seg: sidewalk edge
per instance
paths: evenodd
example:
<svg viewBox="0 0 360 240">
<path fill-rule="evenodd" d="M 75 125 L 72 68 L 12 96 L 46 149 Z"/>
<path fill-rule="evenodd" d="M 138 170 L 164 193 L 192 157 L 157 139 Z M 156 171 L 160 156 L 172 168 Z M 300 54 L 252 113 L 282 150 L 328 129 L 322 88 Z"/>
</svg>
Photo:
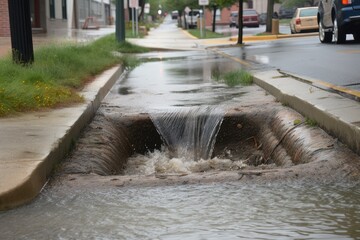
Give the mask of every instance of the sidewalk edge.
<svg viewBox="0 0 360 240">
<path fill-rule="evenodd" d="M 279 101 L 285 104 L 307 117 L 314 120 L 331 135 L 339 139 L 340 141 L 349 146 L 349 148 L 355 152 L 360 155 L 360 128 L 348 122 L 342 120 L 340 116 L 336 116 L 300 98 L 295 95 L 291 95 L 284 90 L 282 90 L 277 86 L 272 85 L 269 80 L 261 78 L 255 75 L 254 78 L 254 83 L 261 87 L 275 97 Z"/>
<path fill-rule="evenodd" d="M 56 164 L 58 163 L 67 155 L 74 145 L 74 143 L 79 136 L 84 127 L 90 122 L 95 115 L 97 110 L 100 106 L 101 102 L 119 78 L 123 72 L 123 66 L 118 65 L 97 76 L 93 83 L 96 84 L 96 79 L 100 78 L 104 75 L 109 75 L 108 79 L 103 86 L 99 87 L 95 96 L 87 101 L 86 106 L 74 123 L 63 136 L 59 137 L 57 144 L 53 146 L 48 155 L 43 159 L 39 159 L 39 163 L 27 176 L 22 182 L 22 183 L 5 192 L 0 195 L 0 210 L 7 210 L 29 202 L 37 196 L 46 184 Z"/>
</svg>

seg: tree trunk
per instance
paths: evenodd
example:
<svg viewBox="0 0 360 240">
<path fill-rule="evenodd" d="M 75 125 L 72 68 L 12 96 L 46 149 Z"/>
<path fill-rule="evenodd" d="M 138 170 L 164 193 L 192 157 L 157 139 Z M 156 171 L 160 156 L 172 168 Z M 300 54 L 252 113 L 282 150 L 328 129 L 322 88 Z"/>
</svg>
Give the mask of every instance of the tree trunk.
<svg viewBox="0 0 360 240">
<path fill-rule="evenodd" d="M 216 15 L 217 7 L 215 4 L 213 7 L 213 21 L 212 28 L 212 32 L 215 32 L 216 28 Z"/>
<path fill-rule="evenodd" d="M 239 25 L 238 32 L 238 39 L 237 44 L 243 44 L 243 0 L 239 0 L 239 4 L 238 17 L 238 27 Z"/>
<path fill-rule="evenodd" d="M 8 0 L 9 19 L 10 23 L 10 29 L 12 50 L 13 62 L 20 64 L 31 64 L 34 60 L 34 56 L 32 36 L 31 22 L 30 9 L 30 5 L 29 1 L 25 0 Z"/>
<path fill-rule="evenodd" d="M 141 9 L 140 13 L 138 17 L 138 21 L 140 21 L 144 19 L 144 13 L 145 1 L 143 0 L 139 0 L 139 6 Z"/>
<path fill-rule="evenodd" d="M 272 20 L 273 14 L 274 0 L 268 0 L 267 13 L 266 30 L 266 32 L 270 32 L 271 34 L 272 30 Z"/>
</svg>

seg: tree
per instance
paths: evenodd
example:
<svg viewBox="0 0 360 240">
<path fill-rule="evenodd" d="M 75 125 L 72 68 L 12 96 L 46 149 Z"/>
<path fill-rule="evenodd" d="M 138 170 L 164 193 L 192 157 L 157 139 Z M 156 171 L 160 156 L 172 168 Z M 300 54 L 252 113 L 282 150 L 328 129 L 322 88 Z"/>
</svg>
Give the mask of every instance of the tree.
<svg viewBox="0 0 360 240">
<path fill-rule="evenodd" d="M 237 44 L 243 44 L 243 1 L 245 0 L 239 0 L 239 1 L 238 5 L 239 3 L 238 18 L 238 27 L 239 25 L 238 32 L 238 39 Z"/>
<path fill-rule="evenodd" d="M 178 11 L 180 19 L 183 15 L 183 12 L 186 7 L 189 7 L 190 9 L 199 8 L 198 1 L 199 0 L 163 0 L 163 6 L 166 11 L 170 12 L 176 10 Z M 180 24 L 182 23 L 180 22 L 179 22 Z"/>
<path fill-rule="evenodd" d="M 219 8 L 220 10 L 226 7 L 229 7 L 238 1 L 236 0 L 211 0 L 208 7 L 213 11 L 212 31 L 215 32 L 216 28 L 216 12 Z"/>
<path fill-rule="evenodd" d="M 272 32 L 272 20 L 274 4 L 275 0 L 268 0 L 267 9 L 267 15 L 266 28 L 266 32 Z"/>
<path fill-rule="evenodd" d="M 11 40 L 13 61 L 16 63 L 25 65 L 30 64 L 34 61 L 34 57 L 31 24 L 30 9 L 30 5 L 29 1 L 23 0 L 8 0 L 9 14 L 10 26 Z"/>
<path fill-rule="evenodd" d="M 316 0 L 283 0 L 282 2 L 284 6 L 289 7 L 295 7 L 312 6 L 316 6 L 318 1 Z"/>
</svg>

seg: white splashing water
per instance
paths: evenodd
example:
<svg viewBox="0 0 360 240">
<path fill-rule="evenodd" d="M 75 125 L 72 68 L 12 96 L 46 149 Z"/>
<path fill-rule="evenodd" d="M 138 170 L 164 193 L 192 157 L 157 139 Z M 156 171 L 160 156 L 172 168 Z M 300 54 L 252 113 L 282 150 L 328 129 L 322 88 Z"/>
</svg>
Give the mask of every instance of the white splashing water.
<svg viewBox="0 0 360 240">
<path fill-rule="evenodd" d="M 124 174 L 143 174 L 147 175 L 155 173 L 179 173 L 202 172 L 215 169 L 218 170 L 233 170 L 242 168 L 245 164 L 240 161 L 234 161 L 227 159 L 211 158 L 217 135 L 219 131 L 225 112 L 222 107 L 206 106 L 208 107 L 185 108 L 175 111 L 169 111 L 153 114 L 150 116 L 159 133 L 163 139 L 165 145 L 161 151 L 156 150 L 145 155 L 135 155 L 128 159 L 127 168 Z"/>
<path fill-rule="evenodd" d="M 175 111 L 167 111 L 150 115 L 151 118 L 154 124 L 165 143 L 169 151 L 174 158 L 182 158 L 191 159 L 196 161 L 202 159 L 207 160 L 211 157 L 216 138 L 225 114 L 223 108 L 215 106 L 207 106 L 205 107 L 185 108 Z"/>
<path fill-rule="evenodd" d="M 168 151 L 164 149 L 165 150 L 155 150 L 154 152 L 150 152 L 145 155 L 138 154 L 133 156 L 128 159 L 127 166 L 125 170 L 125 175 L 150 175 L 155 173 L 159 174 L 168 173 L 174 173 L 178 174 L 200 172 L 204 172 L 212 170 L 228 171 L 229 170 L 236 170 L 244 168 L 246 165 L 241 160 L 235 161 L 228 159 L 221 159 L 216 157 L 208 160 L 201 159 L 197 161 L 183 157 L 171 157 Z"/>
</svg>

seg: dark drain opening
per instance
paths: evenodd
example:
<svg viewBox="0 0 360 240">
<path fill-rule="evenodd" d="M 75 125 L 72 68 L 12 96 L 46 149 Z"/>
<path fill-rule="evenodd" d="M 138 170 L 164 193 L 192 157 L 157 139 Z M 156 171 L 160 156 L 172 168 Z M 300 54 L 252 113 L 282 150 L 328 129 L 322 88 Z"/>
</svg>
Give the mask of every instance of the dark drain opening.
<svg viewBox="0 0 360 240">
<path fill-rule="evenodd" d="M 137 182 L 141 184 L 152 176 L 183 176 L 182 172 L 200 181 L 202 174 L 194 174 L 202 172 L 213 177 L 219 174 L 220 179 L 225 174 L 238 176 L 251 175 L 265 173 L 268 179 L 298 178 L 319 180 L 323 181 L 350 178 L 356 178 L 359 174 L 360 164 L 359 157 L 343 145 L 319 128 L 295 123 L 304 122 L 304 118 L 299 114 L 289 109 L 279 108 L 268 109 L 251 107 L 252 108 L 234 109 L 225 114 L 210 158 L 206 160 L 179 161 L 179 156 L 175 157 L 164 150 L 164 143 L 148 114 L 124 115 L 120 113 L 104 114 L 99 113 L 87 128 L 78 142 L 75 149 L 62 165 L 61 174 L 84 174 L 93 173 L 104 176 L 109 175 L 122 175 L 130 182 L 134 174 L 143 179 Z M 146 163 L 153 161 L 152 171 L 138 171 Z M 137 171 L 129 172 L 130 166 Z M 160 162 L 166 165 L 156 166 Z M 178 167 L 175 171 L 173 167 Z"/>
<path fill-rule="evenodd" d="M 205 160 L 201 159 L 179 160 L 182 156 L 173 156 L 163 149 L 164 143 L 148 114 L 128 115 L 113 114 L 105 115 L 98 114 L 79 140 L 75 150 L 63 165 L 64 173 L 74 174 L 79 173 L 93 173 L 101 175 L 127 174 L 147 175 L 155 173 L 169 173 L 198 172 L 216 170 L 263 170 L 277 168 L 288 168 L 310 163 L 317 163 L 348 158 L 348 150 L 338 145 L 336 141 L 320 129 L 315 127 L 306 126 L 306 124 L 295 125 L 294 123 L 305 120 L 297 113 L 291 110 L 251 108 L 239 110 L 233 110 L 224 115 L 221 126 L 217 135 L 213 150 L 210 158 Z M 154 160 L 151 171 L 128 172 L 130 165 L 136 170 L 141 168 L 146 163 Z M 159 162 L 166 165 L 158 166 Z"/>
<path fill-rule="evenodd" d="M 124 116 L 109 115 L 109 116 L 98 115 L 90 125 L 79 142 L 77 148 L 65 165 L 65 173 L 95 173 L 101 175 L 125 174 L 128 165 L 133 156 L 145 155 L 156 151 L 164 155 L 164 143 L 163 139 L 159 134 L 151 118 L 148 114 L 138 114 L 140 115 Z M 269 167 L 287 165 L 292 164 L 291 159 L 282 147 L 277 147 L 276 152 L 270 149 L 278 143 L 279 137 L 275 136 L 269 127 L 273 115 L 266 111 L 260 112 L 255 111 L 251 113 L 234 111 L 224 116 L 218 132 L 210 159 L 195 159 L 195 163 L 185 166 L 190 171 L 225 170 L 236 170 L 246 167 L 256 167 L 260 165 L 264 168 Z M 170 160 L 175 156 L 170 156 L 166 161 Z M 272 156 L 267 156 L 272 151 Z M 178 127 L 175 125 L 173 131 Z M 203 166 L 207 164 L 211 164 L 208 166 Z M 160 171 L 168 171 L 163 169 Z"/>
</svg>

